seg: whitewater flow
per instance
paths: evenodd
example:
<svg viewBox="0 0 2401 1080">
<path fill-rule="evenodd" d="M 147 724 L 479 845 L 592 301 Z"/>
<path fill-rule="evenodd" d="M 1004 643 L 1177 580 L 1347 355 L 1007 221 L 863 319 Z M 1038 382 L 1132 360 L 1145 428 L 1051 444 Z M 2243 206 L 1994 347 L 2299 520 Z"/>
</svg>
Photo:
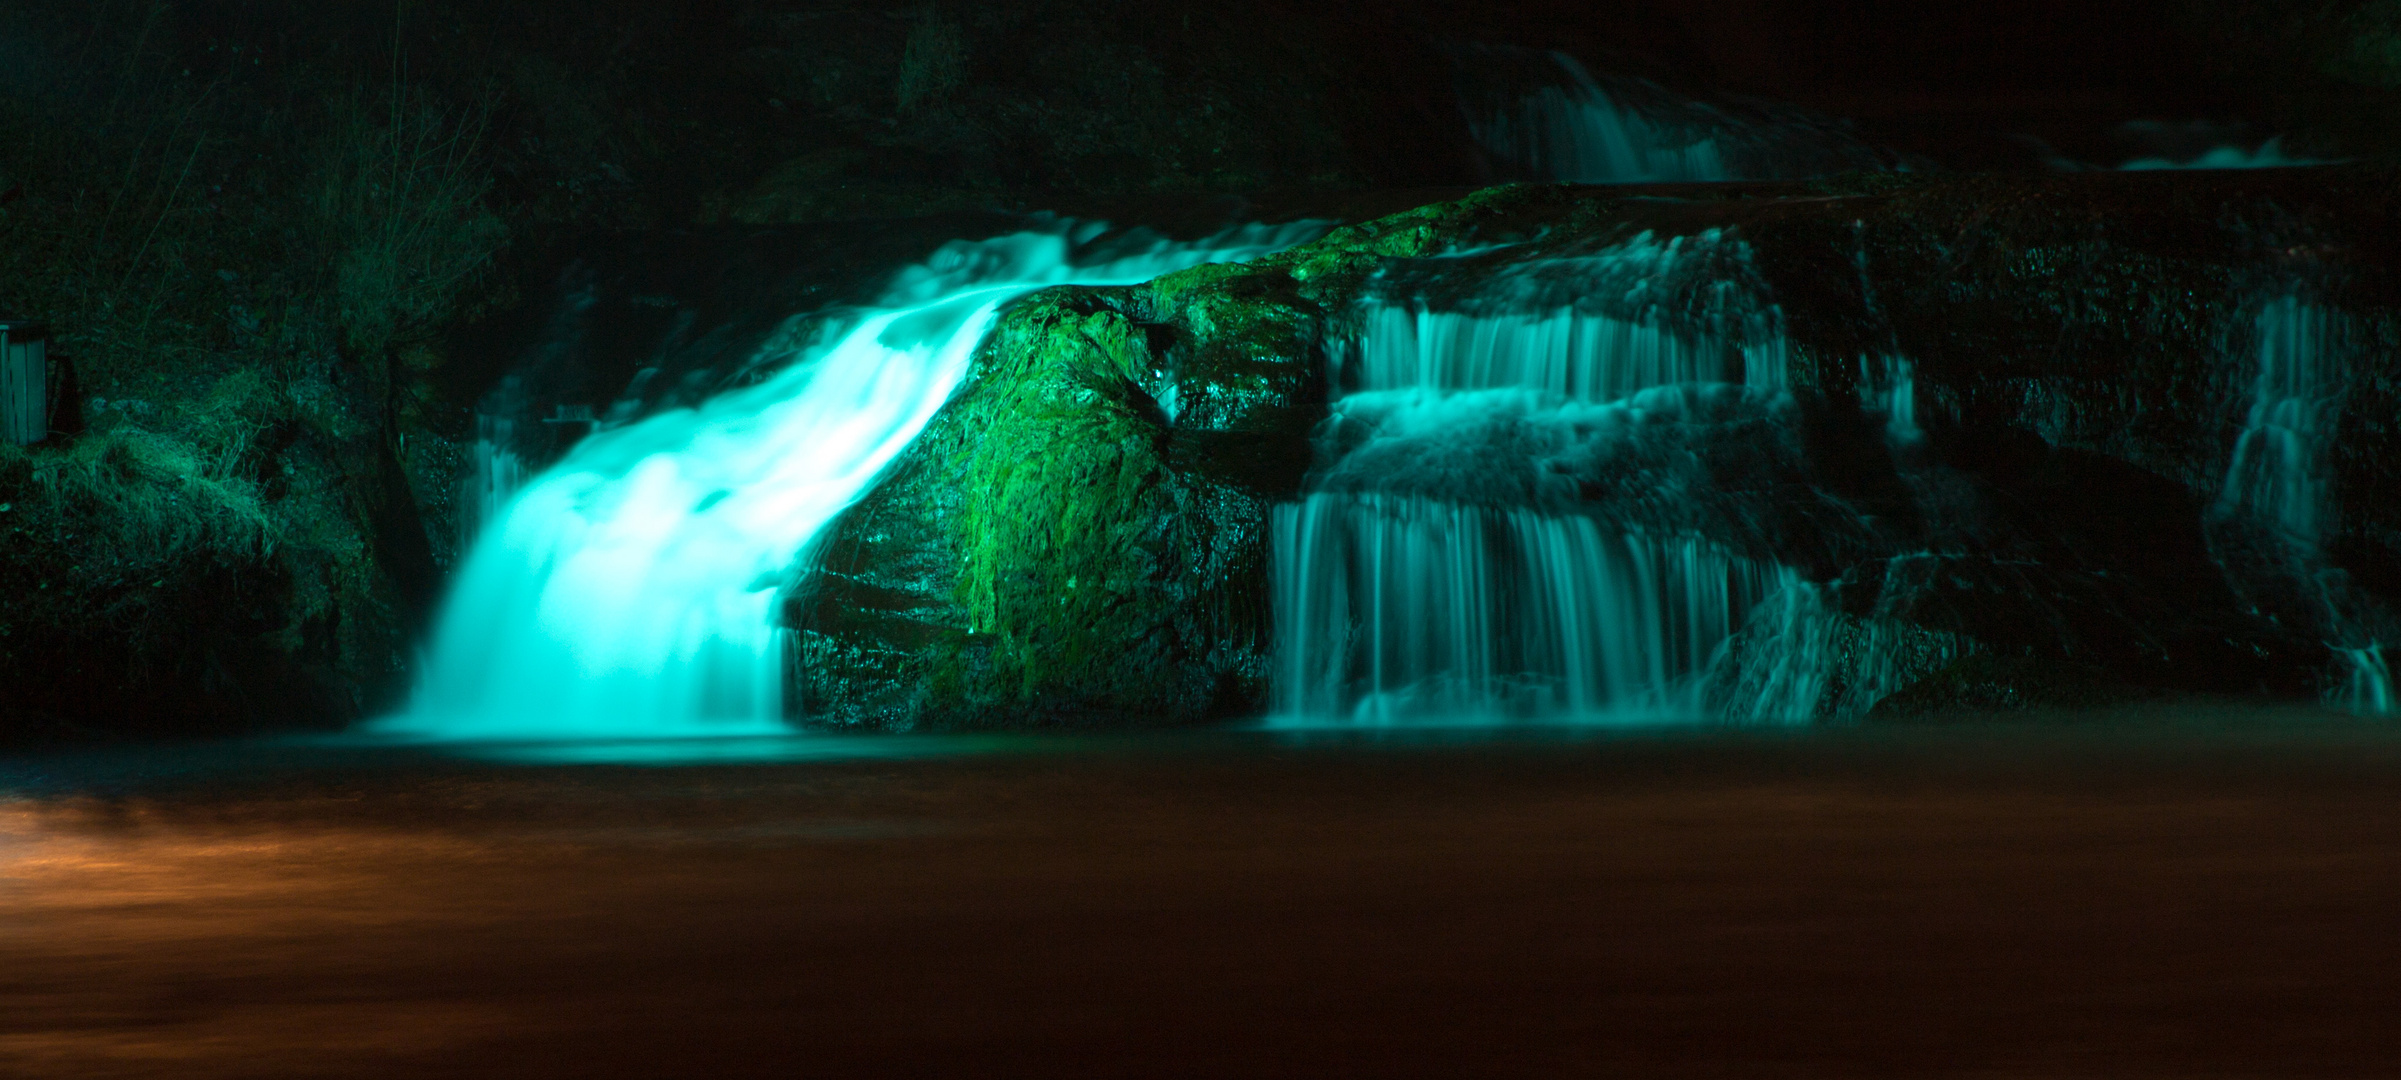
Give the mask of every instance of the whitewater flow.
<svg viewBox="0 0 2401 1080">
<path fill-rule="evenodd" d="M 1461 720 L 1542 716 L 1684 719 L 1697 710 L 1693 681 L 1755 605 L 1781 583 L 1779 572 L 1690 537 L 1657 537 L 1609 531 L 1589 518 L 1459 505 L 1422 497 L 1318 494 L 1279 510 L 1275 520 L 1279 567 L 1280 627 L 1287 635 L 1279 660 L 1287 714 L 1379 724 L 1422 716 Z"/>
<path fill-rule="evenodd" d="M 1200 242 L 1119 242 L 1096 252 L 1100 226 L 1064 224 L 978 242 L 955 242 L 898 275 L 878 303 L 804 339 L 797 319 L 765 346 L 755 366 L 781 365 L 780 374 L 702 403 L 597 432 L 524 487 L 480 534 L 437 624 L 419 693 L 408 712 L 375 725 L 386 734 L 447 739 L 628 738 L 782 733 L 785 652 L 774 608 L 814 538 L 860 497 L 951 397 L 1004 303 L 1053 284 L 1133 284 L 1197 264 L 1250 259 L 1317 236 L 1322 224 L 1242 228 Z"/>
<path fill-rule="evenodd" d="M 1794 584 L 1791 572 L 1733 554 L 1697 536 L 1628 530 L 1577 511 L 1570 481 L 1539 465 L 1597 437 L 1632 446 L 1686 432 L 1697 408 L 1750 407 L 1782 396 L 1782 338 L 1763 317 L 1718 319 L 1734 333 L 1671 327 L 1660 313 L 1671 279 L 1728 252 L 1716 236 L 1661 244 L 1646 235 L 1602 255 L 1503 271 L 1461 304 L 1437 310 L 1420 297 L 1371 291 L 1326 432 L 1337 459 L 1301 503 L 1277 508 L 1272 537 L 1278 653 L 1278 722 L 1289 724 L 1531 719 L 1616 720 L 1689 719 L 1703 711 L 1703 676 L 1759 603 Z M 1615 311 L 1585 310 L 1581 302 L 1605 293 L 1619 301 Z M 1638 481 L 1664 496 L 1677 477 L 1647 474 Z M 1725 301 L 1717 281 L 1698 285 Z"/>
<path fill-rule="evenodd" d="M 2344 576 L 2324 563 L 2323 542 L 2332 525 L 2333 495 L 2324 468 L 2344 389 L 2342 320 L 2334 313 L 2289 294 L 2269 301 L 2256 316 L 2255 337 L 2259 366 L 2250 407 L 2214 511 L 2221 516 L 2242 516 L 2272 532 L 2288 572 L 2304 586 L 2328 635 L 2327 645 L 2343 663 L 2342 684 L 2331 695 L 2338 704 L 2361 713 L 2384 715 L 2395 711 L 2395 688 L 2382 645 L 2347 617 L 2352 606 Z"/>
</svg>

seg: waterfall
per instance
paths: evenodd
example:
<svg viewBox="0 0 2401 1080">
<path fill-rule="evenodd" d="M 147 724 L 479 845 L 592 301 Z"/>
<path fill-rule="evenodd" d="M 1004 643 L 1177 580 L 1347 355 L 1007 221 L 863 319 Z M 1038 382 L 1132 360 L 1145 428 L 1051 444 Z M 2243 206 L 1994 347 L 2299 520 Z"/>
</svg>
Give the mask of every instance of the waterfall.
<svg viewBox="0 0 2401 1080">
<path fill-rule="evenodd" d="M 1444 390 L 1523 387 L 1574 400 L 1607 401 L 1645 387 L 1685 381 L 1727 382 L 1727 350 L 1719 343 L 1605 315 L 1587 315 L 1566 307 L 1544 312 L 1479 315 L 1380 305 L 1369 312 L 1357 352 L 1358 387 L 1365 390 L 1423 387 Z"/>
<path fill-rule="evenodd" d="M 1838 124 L 1791 108 L 1753 103 L 1712 103 L 1684 98 L 1645 80 L 1613 76 L 1605 84 L 1570 55 L 1483 47 L 1468 50 L 1463 62 L 1471 82 L 1505 71 L 1499 87 L 1482 87 L 1467 94 L 1469 130 L 1503 172 L 1524 179 L 1602 184 L 1707 182 L 1796 178 L 1897 167 L 1891 157 L 1863 143 Z"/>
<path fill-rule="evenodd" d="M 2337 647 L 2336 651 L 2346 664 L 2345 682 L 2337 697 L 2339 703 L 2351 711 L 2367 715 L 2383 716 L 2394 714 L 2396 707 L 2392 676 L 2380 644 L 2353 648 Z"/>
<path fill-rule="evenodd" d="M 1716 141 L 1700 133 L 1661 122 L 1622 104 L 1602 89 L 1580 63 L 1563 53 L 1549 54 L 1558 71 L 1559 81 L 1526 94 L 1512 109 L 1480 118 L 1473 126 L 1475 137 L 1497 156 L 1538 178 L 1593 183 L 1724 181 L 1734 178 Z"/>
<path fill-rule="evenodd" d="M 2221 513 L 2243 513 L 2271 526 L 2297 548 L 2314 551 L 2320 540 L 2328 494 L 2321 467 L 2327 437 L 2339 410 L 2339 376 L 2329 339 L 2332 332 L 2329 313 L 2289 295 L 2267 303 L 2256 320 L 2256 340 L 2259 364 L 2252 403 L 2217 506 Z"/>
<path fill-rule="evenodd" d="M 1918 423 L 1913 362 L 1904 356 L 1886 355 L 1873 359 L 1862 355 L 1859 389 L 1862 408 L 1886 418 L 1885 435 L 1889 444 L 1897 451 L 1916 446 L 1926 439 Z"/>
<path fill-rule="evenodd" d="M 1690 719 L 1705 710 L 1704 682 L 1725 644 L 1759 603 L 1791 585 L 1789 571 L 1733 552 L 1669 520 L 1706 478 L 1690 443 L 1730 416 L 1763 417 L 1782 395 L 1781 338 L 1771 317 L 1710 272 L 1739 266 L 1738 247 L 1713 234 L 1661 244 L 1646 235 L 1596 257 L 1515 265 L 1486 276 L 1473 295 L 1438 304 L 1402 276 L 1371 289 L 1338 380 L 1343 389 L 1320 443 L 1328 461 L 1301 502 L 1277 508 L 1273 526 L 1279 722 L 1375 724 L 1418 719 Z M 1606 509 L 1650 514 L 1647 525 L 1605 518 L 1570 472 L 1597 470 L 1640 491 Z M 1666 315 L 1696 296 L 1716 310 L 1678 326 Z M 1459 267 L 1437 263 L 1413 268 L 1443 276 Z M 1669 503 L 1664 514 L 1631 505 Z"/>
<path fill-rule="evenodd" d="M 1360 316 L 1360 334 L 1340 358 L 1339 380 L 1348 391 L 1415 389 L 1443 392 L 1503 388 L 1535 390 L 1569 401 L 1606 403 L 1646 388 L 1681 383 L 1742 383 L 1770 388 L 1783 385 L 1786 342 L 1773 310 L 1751 300 L 1762 289 L 1745 247 L 1715 229 L 1662 241 L 1648 231 L 1596 255 L 1517 262 L 1489 272 L 1471 296 L 1435 301 L 1426 287 L 1465 270 L 1459 256 L 1429 259 L 1378 279 Z M 1671 312 L 1689 316 L 1674 326 Z"/>
<path fill-rule="evenodd" d="M 898 275 L 879 302 L 813 337 L 778 334 L 752 363 L 778 373 L 704 402 L 597 431 L 524 486 L 479 536 L 439 618 L 419 691 L 409 711 L 376 725 L 383 733 L 436 738 L 659 737 L 782 732 L 785 647 L 773 618 L 775 604 L 816 536 L 866 491 L 949 399 L 1005 302 L 1053 284 L 1134 284 L 1193 265 L 1252 258 L 1313 237 L 1323 225 L 1242 228 L 1196 243 L 1120 239 L 1096 253 L 1099 226 L 1065 224 L 978 242 L 955 242 Z"/>
<path fill-rule="evenodd" d="M 1708 711 L 1736 721 L 1793 721 L 1862 716 L 1879 701 L 1969 652 L 1973 643 L 1954 634 L 1914 626 L 1872 613 L 1867 618 L 1846 616 L 1832 603 L 1825 588 L 1788 571 L 1777 582 L 1777 590 L 1754 608 L 1737 641 L 1742 645 L 1718 656 L 1708 687 Z"/>
<path fill-rule="evenodd" d="M 2328 637 L 2327 645 L 2344 666 L 2340 686 L 2330 693 L 2339 704 L 2363 713 L 2388 714 L 2394 710 L 2394 689 L 2381 644 L 2354 617 L 2357 604 L 2341 571 L 2326 565 L 2321 544 L 2332 529 L 2333 500 L 2325 460 L 2339 415 L 2345 378 L 2342 366 L 2344 327 L 2333 313 L 2288 294 L 2265 303 L 2253 324 L 2258 367 L 2249 410 L 2213 513 L 2222 519 L 2241 519 L 2270 533 L 2280 572 L 2292 578 Z"/>
<path fill-rule="evenodd" d="M 1699 675 L 1748 610 L 1770 592 L 1776 573 L 1696 539 L 1607 532 L 1590 518 L 1464 506 L 1411 496 L 1317 494 L 1276 514 L 1277 582 L 1284 713 L 1373 723 L 1413 717 L 1496 718 L 1552 715 L 1683 718 L 1700 711 Z"/>
</svg>

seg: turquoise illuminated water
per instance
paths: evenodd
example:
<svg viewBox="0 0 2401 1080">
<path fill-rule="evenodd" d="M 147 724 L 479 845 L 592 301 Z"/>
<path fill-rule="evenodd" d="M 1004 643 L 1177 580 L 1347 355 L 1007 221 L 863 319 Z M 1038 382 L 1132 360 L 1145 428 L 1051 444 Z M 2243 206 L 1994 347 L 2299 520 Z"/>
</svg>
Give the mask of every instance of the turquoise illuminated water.
<svg viewBox="0 0 2401 1080">
<path fill-rule="evenodd" d="M 1192 265 L 1254 258 L 1317 235 L 1322 225 L 1252 226 L 1195 242 L 1114 242 L 1096 251 L 1102 226 L 1063 222 L 1054 227 L 950 245 L 896 276 L 878 303 L 813 334 L 797 318 L 763 346 L 760 361 L 781 371 L 761 383 L 594 434 L 520 492 L 476 543 L 438 619 L 420 689 L 407 713 L 369 725 L 369 734 L 385 738 L 503 740 L 770 737 L 786 733 L 782 633 L 771 616 L 812 540 L 863 494 L 959 388 L 974 352 L 1010 300 L 1050 285 L 1138 283 Z"/>
</svg>

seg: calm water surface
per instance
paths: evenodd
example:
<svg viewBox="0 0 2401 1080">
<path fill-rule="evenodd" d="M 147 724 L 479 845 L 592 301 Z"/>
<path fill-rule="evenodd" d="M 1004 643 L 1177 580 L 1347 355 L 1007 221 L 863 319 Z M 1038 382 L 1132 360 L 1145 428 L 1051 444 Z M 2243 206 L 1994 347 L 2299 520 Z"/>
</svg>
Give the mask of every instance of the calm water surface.
<svg viewBox="0 0 2401 1080">
<path fill-rule="evenodd" d="M 228 744 L 0 757 L 0 1076 L 478 1076 L 2384 1076 L 2401 1052 L 2401 733 L 2311 712 L 2219 709 L 2013 723 L 1803 732 L 1531 731 L 755 740 L 707 745 L 396 747 Z"/>
</svg>

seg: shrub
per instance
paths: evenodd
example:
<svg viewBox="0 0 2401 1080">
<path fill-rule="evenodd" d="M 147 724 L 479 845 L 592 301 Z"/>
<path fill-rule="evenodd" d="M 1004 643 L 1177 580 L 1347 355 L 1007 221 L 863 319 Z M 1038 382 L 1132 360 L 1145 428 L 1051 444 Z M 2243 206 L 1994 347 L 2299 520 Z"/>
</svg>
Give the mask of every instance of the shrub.
<svg viewBox="0 0 2401 1080">
<path fill-rule="evenodd" d="M 341 336 L 354 356 L 386 353 L 402 342 L 427 335 L 453 314 L 457 296 L 489 269 L 508 232 L 503 222 L 484 205 L 491 182 L 477 155 L 490 110 L 478 106 L 447 111 L 416 91 L 402 91 L 380 106 L 356 97 L 336 104 L 329 135 L 321 145 L 312 189 L 313 213 L 332 273 Z"/>
</svg>

